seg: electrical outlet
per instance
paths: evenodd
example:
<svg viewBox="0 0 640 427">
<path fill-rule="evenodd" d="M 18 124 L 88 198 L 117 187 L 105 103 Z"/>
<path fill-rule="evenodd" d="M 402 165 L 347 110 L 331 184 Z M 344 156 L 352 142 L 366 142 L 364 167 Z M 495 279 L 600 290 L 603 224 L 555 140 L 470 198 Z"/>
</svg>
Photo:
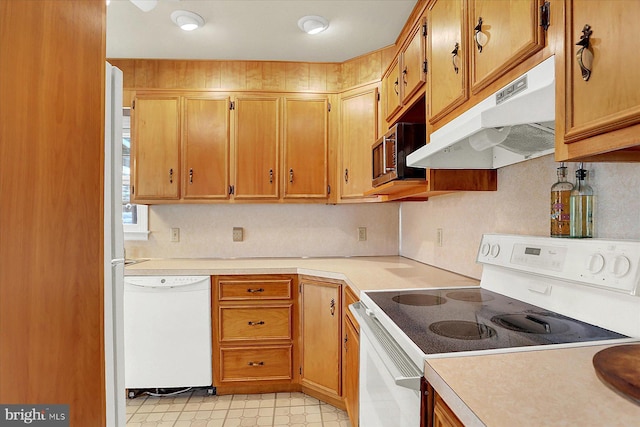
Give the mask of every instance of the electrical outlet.
<svg viewBox="0 0 640 427">
<path fill-rule="evenodd" d="M 171 228 L 170 230 L 171 238 L 171 242 L 179 242 L 180 240 L 180 229 L 178 228 Z"/>
<path fill-rule="evenodd" d="M 242 242 L 243 240 L 243 228 L 241 227 L 233 227 L 233 241 L 236 242 Z"/>
<path fill-rule="evenodd" d="M 442 228 L 438 228 L 437 231 L 437 246 L 442 247 L 443 245 L 443 230 Z"/>
<path fill-rule="evenodd" d="M 367 231 L 366 227 L 358 227 L 358 241 L 366 241 L 367 239 Z"/>
</svg>

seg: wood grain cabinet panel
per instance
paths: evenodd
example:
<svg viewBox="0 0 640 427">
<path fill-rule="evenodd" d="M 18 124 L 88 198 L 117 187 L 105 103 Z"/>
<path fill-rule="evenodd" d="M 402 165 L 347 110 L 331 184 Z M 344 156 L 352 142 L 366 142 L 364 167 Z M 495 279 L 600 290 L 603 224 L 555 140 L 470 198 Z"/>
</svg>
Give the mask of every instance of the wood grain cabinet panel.
<svg viewBox="0 0 640 427">
<path fill-rule="evenodd" d="M 340 139 L 341 147 L 341 166 L 338 171 L 340 186 L 340 199 L 346 199 L 363 198 L 366 191 L 372 188 L 372 178 L 371 145 L 376 141 L 378 134 L 378 84 L 343 94 L 341 101 L 341 135 Z"/>
<path fill-rule="evenodd" d="M 292 319 L 293 309 L 292 305 L 285 305 L 283 306 L 230 306 L 221 307 L 219 320 L 220 330 L 220 341 L 224 342 L 242 340 L 255 340 L 292 339 Z"/>
<path fill-rule="evenodd" d="M 301 291 L 301 327 L 301 384 L 322 392 L 329 396 L 333 396 L 340 399 L 341 391 L 341 303 L 341 284 L 337 283 L 314 281 L 305 279 L 300 281 Z"/>
<path fill-rule="evenodd" d="M 564 62 L 557 71 L 557 75 L 564 76 L 564 81 L 560 80 L 555 84 L 564 84 L 564 91 L 560 91 L 557 106 L 557 113 L 564 112 L 564 119 L 556 127 L 556 160 L 597 160 L 588 157 L 604 154 L 600 160 L 623 161 L 627 160 L 640 161 L 640 72 L 640 57 L 637 53 L 639 46 L 637 38 L 629 35 L 629 31 L 637 25 L 637 20 L 640 15 L 640 2 L 633 0 L 598 2 L 583 0 L 566 1 L 565 50 Z M 577 57 L 581 46 L 576 45 L 584 34 L 585 29 L 590 32 L 589 43 L 581 55 L 584 64 L 588 62 L 587 55 L 593 58 L 588 79 L 584 78 Z"/>
<path fill-rule="evenodd" d="M 464 425 L 456 416 L 446 404 L 439 395 L 436 394 L 434 406 L 433 411 L 433 427 L 464 427 Z"/>
<path fill-rule="evenodd" d="M 328 194 L 328 127 L 329 102 L 327 96 L 322 97 L 302 98 L 284 97 L 284 165 L 283 169 L 284 185 L 284 198 L 325 199 Z"/>
<path fill-rule="evenodd" d="M 292 295 L 292 279 L 288 278 L 267 278 L 245 279 L 226 278 L 218 280 L 219 294 L 220 301 L 251 300 L 289 299 Z"/>
<path fill-rule="evenodd" d="M 384 104 L 384 111 L 386 122 L 391 122 L 393 118 L 400 110 L 402 106 L 400 99 L 400 75 L 399 73 L 400 67 L 398 58 L 395 58 L 392 65 L 382 79 L 382 97 Z"/>
<path fill-rule="evenodd" d="M 532 55 L 545 47 L 545 31 L 540 25 L 540 0 L 511 0 L 507 2 L 502 1 L 470 0 L 469 5 L 470 20 L 468 24 L 468 30 L 469 38 L 468 45 L 471 52 L 471 92 L 476 93 L 491 84 L 508 71 Z M 483 46 L 479 49 L 476 39 L 480 41 Z M 479 29 L 477 36 L 475 28 Z M 481 19 L 483 24 L 479 25 Z"/>
<path fill-rule="evenodd" d="M 188 199 L 228 199 L 229 173 L 230 137 L 229 96 L 218 98 L 184 97 L 183 113 L 183 141 L 184 165 L 182 174 L 183 190 L 183 198 Z"/>
<path fill-rule="evenodd" d="M 279 124 L 280 104 L 280 97 L 274 96 L 256 96 L 245 95 L 236 97 L 235 106 L 236 119 L 235 126 L 235 178 L 234 183 L 236 199 L 277 199 L 279 195 L 279 164 L 280 128 Z"/>
<path fill-rule="evenodd" d="M 282 346 L 275 346 L 247 348 L 238 347 L 236 348 L 222 348 L 220 360 L 221 366 L 221 379 L 223 382 L 242 381 L 256 381 L 292 379 L 292 345 L 284 345 Z"/>
<path fill-rule="evenodd" d="M 426 74 L 424 68 L 424 63 L 426 58 L 425 45 L 426 32 L 422 21 L 413 31 L 410 37 L 410 42 L 406 47 L 401 54 L 402 65 L 401 78 L 403 88 L 402 91 L 402 103 L 406 105 L 424 84 L 426 79 Z"/>
<path fill-rule="evenodd" d="M 159 200 L 163 199 L 176 200 L 180 198 L 180 115 L 181 101 L 179 96 L 161 95 L 136 96 L 132 113 L 133 117 L 133 133 L 134 157 L 133 168 L 134 184 L 132 195 L 133 201 L 148 200 Z"/>
<path fill-rule="evenodd" d="M 464 103 L 469 97 L 468 88 L 467 47 L 466 30 L 466 0 L 437 0 L 429 4 L 427 11 L 427 18 L 429 26 L 429 33 L 427 38 L 429 63 L 428 96 L 428 116 L 431 124 L 435 123 Z"/>
<path fill-rule="evenodd" d="M 358 323 L 350 312 L 348 307 L 359 299 L 349 286 L 344 286 L 344 300 L 343 335 L 342 356 L 343 360 L 342 371 L 343 397 L 349 418 L 353 427 L 358 427 L 359 410 L 359 327 Z"/>
</svg>

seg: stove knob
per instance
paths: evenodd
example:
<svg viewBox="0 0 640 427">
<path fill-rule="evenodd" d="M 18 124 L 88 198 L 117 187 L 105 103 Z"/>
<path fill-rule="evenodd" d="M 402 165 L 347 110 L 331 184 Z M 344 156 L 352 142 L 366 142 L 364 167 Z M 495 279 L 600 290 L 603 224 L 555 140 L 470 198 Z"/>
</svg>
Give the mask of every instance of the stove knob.
<svg viewBox="0 0 640 427">
<path fill-rule="evenodd" d="M 483 243 L 481 247 L 481 255 L 484 256 L 488 256 L 490 251 L 490 244 L 488 243 Z"/>
<path fill-rule="evenodd" d="M 626 256 L 622 255 L 617 255 L 614 259 L 609 269 L 614 276 L 619 278 L 622 277 L 628 273 L 631 267 L 631 262 Z"/>
<path fill-rule="evenodd" d="M 500 246 L 497 244 L 495 244 L 491 246 L 490 253 L 493 258 L 495 258 L 499 255 L 500 251 Z"/>
<path fill-rule="evenodd" d="M 595 253 L 590 255 L 589 259 L 587 260 L 587 264 L 586 266 L 588 271 L 593 274 L 599 273 L 603 269 L 605 262 L 604 258 L 600 253 Z"/>
</svg>

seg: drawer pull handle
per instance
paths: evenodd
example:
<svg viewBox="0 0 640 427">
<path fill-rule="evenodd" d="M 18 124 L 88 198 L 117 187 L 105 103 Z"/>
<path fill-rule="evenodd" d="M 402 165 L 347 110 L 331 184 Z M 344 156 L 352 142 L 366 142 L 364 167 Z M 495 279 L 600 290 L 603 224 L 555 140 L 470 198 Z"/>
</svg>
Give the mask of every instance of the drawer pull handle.
<svg viewBox="0 0 640 427">
<path fill-rule="evenodd" d="M 253 289 L 249 288 L 248 290 L 247 288 L 247 292 L 251 293 L 264 292 L 264 289 L 263 288 Z"/>
<path fill-rule="evenodd" d="M 254 362 L 250 361 L 248 364 L 248 366 L 259 367 L 264 365 L 264 362 L 262 361 L 258 362 Z"/>
<path fill-rule="evenodd" d="M 334 316 L 335 314 L 335 299 L 331 299 L 330 304 L 330 312 L 331 316 Z"/>
<path fill-rule="evenodd" d="M 590 25 L 586 24 L 582 30 L 582 34 L 579 41 L 575 44 L 580 47 L 576 54 L 578 64 L 581 70 L 583 80 L 588 81 L 590 77 L 592 69 L 594 55 L 590 43 L 590 38 L 593 32 Z"/>
<path fill-rule="evenodd" d="M 252 322 L 254 321 L 249 321 L 248 324 L 249 326 L 264 325 L 265 323 L 264 321 Z"/>
<path fill-rule="evenodd" d="M 452 62 L 455 73 L 458 74 L 459 72 L 459 61 L 460 63 L 459 52 L 460 46 L 458 42 L 456 42 L 454 48 L 455 49 L 451 52 L 452 56 Z"/>
</svg>

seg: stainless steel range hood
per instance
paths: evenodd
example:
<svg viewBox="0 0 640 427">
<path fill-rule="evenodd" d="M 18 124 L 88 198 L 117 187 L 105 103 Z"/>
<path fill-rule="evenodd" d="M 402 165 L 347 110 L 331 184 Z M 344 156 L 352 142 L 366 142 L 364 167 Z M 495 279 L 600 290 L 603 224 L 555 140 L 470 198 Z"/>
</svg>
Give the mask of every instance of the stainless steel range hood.
<svg viewBox="0 0 640 427">
<path fill-rule="evenodd" d="M 440 169 L 494 169 L 554 152 L 555 104 L 554 56 L 552 56 L 493 95 L 476 105 L 429 136 L 429 143 L 407 156 L 407 166 Z"/>
</svg>

